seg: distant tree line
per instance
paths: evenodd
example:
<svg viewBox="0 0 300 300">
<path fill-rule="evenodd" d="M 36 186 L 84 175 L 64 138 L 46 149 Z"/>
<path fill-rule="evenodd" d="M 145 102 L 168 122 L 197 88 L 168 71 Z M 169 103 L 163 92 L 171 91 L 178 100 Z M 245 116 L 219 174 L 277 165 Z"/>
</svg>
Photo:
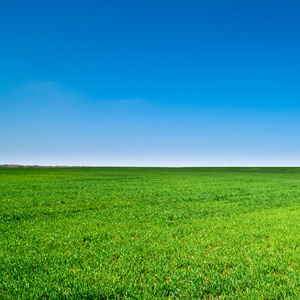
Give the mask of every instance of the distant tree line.
<svg viewBox="0 0 300 300">
<path fill-rule="evenodd" d="M 48 166 L 32 165 L 26 165 L 10 164 L 3 164 L 5 165 L 0 165 L 0 168 L 44 168 L 55 167 L 59 167 L 57 166 Z"/>
</svg>

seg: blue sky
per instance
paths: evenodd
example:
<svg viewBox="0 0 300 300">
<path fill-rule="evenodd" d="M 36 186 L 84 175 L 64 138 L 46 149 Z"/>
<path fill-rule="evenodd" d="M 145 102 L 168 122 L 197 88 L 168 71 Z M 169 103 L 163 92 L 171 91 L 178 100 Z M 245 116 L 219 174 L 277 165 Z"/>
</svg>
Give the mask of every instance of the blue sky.
<svg viewBox="0 0 300 300">
<path fill-rule="evenodd" d="M 295 0 L 279 1 L 196 0 L 174 1 L 119 1 L 69 1 L 65 0 L 23 1 L 12 0 L 0 2 L 0 164 L 10 163 L 51 165 L 156 166 L 300 166 L 300 84 L 300 2 Z"/>
</svg>

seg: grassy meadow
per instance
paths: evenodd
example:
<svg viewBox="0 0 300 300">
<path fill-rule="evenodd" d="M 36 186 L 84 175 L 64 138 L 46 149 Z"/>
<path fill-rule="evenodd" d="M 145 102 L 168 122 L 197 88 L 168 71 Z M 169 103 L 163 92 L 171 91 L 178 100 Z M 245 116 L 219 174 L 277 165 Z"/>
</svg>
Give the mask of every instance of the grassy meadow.
<svg viewBox="0 0 300 300">
<path fill-rule="evenodd" d="M 0 176 L 0 299 L 251 299 L 300 299 L 300 168 L 72 168 L 8 169 L 1 168 Z"/>
</svg>

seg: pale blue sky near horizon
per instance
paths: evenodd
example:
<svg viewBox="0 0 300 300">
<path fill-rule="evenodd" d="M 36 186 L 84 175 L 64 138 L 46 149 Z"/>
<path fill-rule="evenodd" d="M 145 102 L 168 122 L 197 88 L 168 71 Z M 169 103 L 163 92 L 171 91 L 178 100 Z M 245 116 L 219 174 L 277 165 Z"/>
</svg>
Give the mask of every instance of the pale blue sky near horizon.
<svg viewBox="0 0 300 300">
<path fill-rule="evenodd" d="M 27 1 L 14 0 L 0 2 L 0 164 L 80 165 L 95 166 L 300 166 L 300 55 L 300 1 L 239 1 L 235 0 L 137 1 L 77 1 L 63 0 Z"/>
</svg>

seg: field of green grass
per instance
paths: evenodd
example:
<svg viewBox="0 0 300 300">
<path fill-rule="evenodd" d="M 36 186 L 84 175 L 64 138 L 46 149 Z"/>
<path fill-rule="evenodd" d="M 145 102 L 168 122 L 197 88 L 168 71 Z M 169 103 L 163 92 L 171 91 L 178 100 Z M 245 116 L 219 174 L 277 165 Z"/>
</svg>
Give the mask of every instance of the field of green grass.
<svg viewBox="0 0 300 300">
<path fill-rule="evenodd" d="M 0 174 L 0 299 L 243 299 L 300 299 L 300 168 L 69 168 L 11 169 L 2 168 Z"/>
</svg>

